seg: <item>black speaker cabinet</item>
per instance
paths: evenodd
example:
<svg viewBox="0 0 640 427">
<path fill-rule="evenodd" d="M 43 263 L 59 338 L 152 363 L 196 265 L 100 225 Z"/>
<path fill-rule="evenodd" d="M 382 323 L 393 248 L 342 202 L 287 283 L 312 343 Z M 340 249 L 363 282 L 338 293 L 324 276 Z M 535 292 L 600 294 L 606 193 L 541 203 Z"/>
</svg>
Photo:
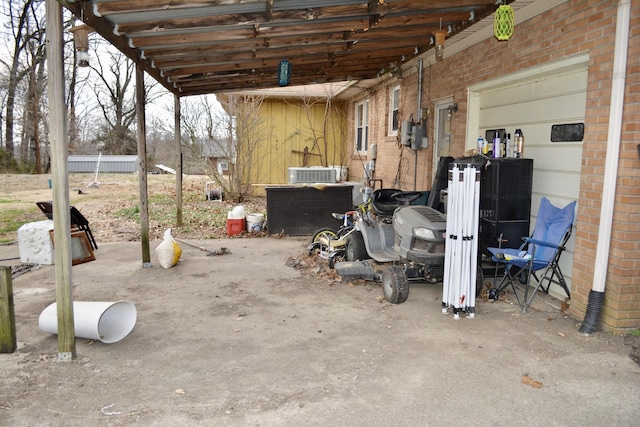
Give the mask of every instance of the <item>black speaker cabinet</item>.
<svg viewBox="0 0 640 427">
<path fill-rule="evenodd" d="M 522 242 L 522 237 L 529 235 L 533 170 L 533 159 L 499 158 L 501 159 L 490 159 L 482 171 L 480 206 L 480 247 L 484 250 L 488 247 L 499 247 L 518 248 Z"/>
<path fill-rule="evenodd" d="M 312 186 L 266 186 L 267 212 L 267 225 L 269 234 L 277 234 L 282 232 L 288 235 L 310 235 L 320 228 L 325 227 L 338 228 L 341 224 L 331 216 L 332 212 L 339 212 L 343 213 L 353 208 L 353 185 L 326 185 L 319 189 Z"/>
</svg>

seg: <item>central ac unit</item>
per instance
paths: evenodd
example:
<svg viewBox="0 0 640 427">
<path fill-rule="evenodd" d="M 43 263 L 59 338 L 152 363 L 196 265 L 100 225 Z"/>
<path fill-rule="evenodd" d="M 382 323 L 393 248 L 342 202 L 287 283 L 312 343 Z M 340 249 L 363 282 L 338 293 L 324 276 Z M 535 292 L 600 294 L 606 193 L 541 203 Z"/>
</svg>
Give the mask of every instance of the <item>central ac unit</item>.
<svg viewBox="0 0 640 427">
<path fill-rule="evenodd" d="M 289 167 L 289 184 L 308 183 L 336 183 L 336 169 L 327 167 Z"/>
</svg>

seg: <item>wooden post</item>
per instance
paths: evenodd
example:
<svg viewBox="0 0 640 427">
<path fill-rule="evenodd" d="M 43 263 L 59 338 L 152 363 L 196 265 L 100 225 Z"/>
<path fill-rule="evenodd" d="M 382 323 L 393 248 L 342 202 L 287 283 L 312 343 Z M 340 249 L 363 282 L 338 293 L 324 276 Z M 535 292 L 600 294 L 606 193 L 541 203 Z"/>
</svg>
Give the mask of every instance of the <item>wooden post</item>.
<svg viewBox="0 0 640 427">
<path fill-rule="evenodd" d="M 46 26 L 48 77 L 49 113 L 53 198 L 54 244 L 55 273 L 58 331 L 58 361 L 72 361 L 76 355 L 71 271 L 72 263 L 70 224 L 69 184 L 67 162 L 68 153 L 67 144 L 67 120 L 64 94 L 65 90 L 64 79 L 62 7 L 56 0 L 46 0 Z"/>
<path fill-rule="evenodd" d="M 141 234 L 142 256 L 143 268 L 147 268 L 151 267 L 150 255 L 148 201 L 147 169 L 146 152 L 146 132 L 145 101 L 144 70 L 138 65 L 136 65 L 136 104 L 137 126 L 137 143 L 138 165 L 140 204 L 140 218 Z"/>
<path fill-rule="evenodd" d="M 181 112 L 180 97 L 174 94 L 174 121 L 177 156 L 176 179 L 176 224 L 179 226 L 183 225 L 182 206 L 182 176 L 183 172 L 182 167 L 181 134 Z"/>
<path fill-rule="evenodd" d="M 0 353 L 12 353 L 16 350 L 17 346 L 13 297 L 11 268 L 7 266 L 0 266 Z"/>
</svg>

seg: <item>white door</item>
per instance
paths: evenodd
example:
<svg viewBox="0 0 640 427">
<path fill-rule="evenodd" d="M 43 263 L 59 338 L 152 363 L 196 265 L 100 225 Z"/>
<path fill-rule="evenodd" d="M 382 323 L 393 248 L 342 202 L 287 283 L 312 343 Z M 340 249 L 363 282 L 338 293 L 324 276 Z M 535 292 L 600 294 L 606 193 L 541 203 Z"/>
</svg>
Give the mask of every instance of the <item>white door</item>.
<svg viewBox="0 0 640 427">
<path fill-rule="evenodd" d="M 451 156 L 451 133 L 452 108 L 454 103 L 452 97 L 444 99 L 435 102 L 434 139 L 434 152 L 432 170 L 432 180 L 435 177 L 439 163 L 439 158 L 447 156 Z"/>
<path fill-rule="evenodd" d="M 501 77 L 501 81 L 470 89 L 470 105 L 477 116 L 470 119 L 470 123 L 476 123 L 477 135 L 467 134 L 467 148 L 475 146 L 477 137 L 495 129 L 505 129 L 513 138 L 516 129 L 522 129 L 525 138 L 524 157 L 534 159 L 533 186 L 531 209 L 531 229 L 535 224 L 536 216 L 542 196 L 547 197 L 555 206 L 562 207 L 574 200 L 578 200 L 583 146 L 579 137 L 556 134 L 559 129 L 579 129 L 579 125 L 584 123 L 586 100 L 588 56 L 569 59 L 568 64 L 555 64 L 550 68 L 541 68 L 516 75 Z M 573 263 L 574 235 L 568 243 L 568 250 L 561 256 L 561 268 L 570 285 Z M 558 287 L 550 289 L 561 297 L 563 291 Z"/>
</svg>

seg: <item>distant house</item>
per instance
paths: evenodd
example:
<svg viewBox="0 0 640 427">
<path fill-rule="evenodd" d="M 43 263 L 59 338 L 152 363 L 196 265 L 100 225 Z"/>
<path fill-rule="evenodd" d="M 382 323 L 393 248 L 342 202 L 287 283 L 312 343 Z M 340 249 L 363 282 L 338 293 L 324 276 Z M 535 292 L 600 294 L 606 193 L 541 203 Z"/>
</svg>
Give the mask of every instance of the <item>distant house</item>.
<svg viewBox="0 0 640 427">
<path fill-rule="evenodd" d="M 229 171 L 229 166 L 233 159 L 233 151 L 234 147 L 226 148 L 225 146 L 225 142 L 217 140 L 213 140 L 206 142 L 203 146 L 202 157 L 208 160 L 210 167 L 216 170 L 219 175 L 228 175 Z"/>
<path fill-rule="evenodd" d="M 137 170 L 137 155 L 68 155 L 68 173 L 94 173 L 97 171 L 100 173 L 135 173 Z"/>
</svg>

